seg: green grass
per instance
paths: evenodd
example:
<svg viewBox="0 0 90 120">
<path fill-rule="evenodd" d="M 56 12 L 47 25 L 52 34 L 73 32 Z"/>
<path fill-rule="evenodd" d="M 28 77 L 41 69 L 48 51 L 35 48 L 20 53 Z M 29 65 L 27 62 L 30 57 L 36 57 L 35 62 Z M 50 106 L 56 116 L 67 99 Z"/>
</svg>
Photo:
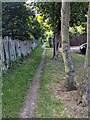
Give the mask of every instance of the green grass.
<svg viewBox="0 0 90 120">
<path fill-rule="evenodd" d="M 19 117 L 20 112 L 22 107 L 23 107 L 23 104 L 25 100 L 25 98 L 27 94 L 28 90 L 32 83 L 33 79 L 33 78 L 38 67 L 40 63 L 42 52 L 41 46 L 39 47 L 34 51 L 33 52 L 30 58 L 30 56 L 29 56 L 16 61 L 16 62 L 13 63 L 13 67 L 8 70 L 6 74 L 3 74 L 3 100 L 2 104 L 3 110 L 2 108 L 3 118 L 11 118 L 9 117 L 14 118 Z"/>
<path fill-rule="evenodd" d="M 40 119 L 40 117 L 53 118 L 59 117 L 60 118 L 64 117 L 65 118 L 69 117 L 69 115 L 67 115 L 65 116 L 64 112 L 65 106 L 61 100 L 55 99 L 51 96 L 53 96 L 53 91 L 49 86 L 48 88 L 48 84 L 50 87 L 51 85 L 59 83 L 64 80 L 64 65 L 62 57 L 62 56 L 60 53 L 59 60 L 57 61 L 51 59 L 52 57 L 52 49 L 48 49 L 46 52 L 45 65 L 44 70 L 41 77 L 40 87 L 38 92 L 39 92 L 38 100 L 37 103 L 38 101 L 38 106 L 35 112 L 35 117 L 39 117 Z M 83 55 L 73 53 L 73 59 L 75 67 L 76 73 L 76 75 L 79 75 L 79 72 L 83 71 L 84 60 L 84 56 L 81 56 Z"/>
<path fill-rule="evenodd" d="M 1 72 L 2 61 L 0 59 L 0 120 L 1 120 L 2 116 L 2 70 Z"/>
<path fill-rule="evenodd" d="M 1 120 L 2 116 L 2 80 L 0 75 L 0 120 Z"/>
<path fill-rule="evenodd" d="M 58 83 L 63 80 L 64 73 L 63 62 L 61 55 L 60 56 L 59 61 L 56 61 L 51 59 L 52 57 L 52 49 L 48 49 L 46 53 L 45 64 L 44 70 L 41 77 L 40 87 L 39 92 L 38 103 L 38 107 L 35 112 L 35 117 L 48 117 L 46 118 L 50 117 L 48 118 L 60 117 L 60 112 L 63 113 L 64 109 L 62 101 L 58 100 L 52 98 L 52 95 L 53 91 L 47 87 L 49 85 L 54 83 Z"/>
<path fill-rule="evenodd" d="M 38 67 L 40 62 L 42 53 L 42 49 L 39 47 L 33 52 L 31 57 L 29 56 L 19 60 L 13 63 L 13 67 L 8 70 L 6 74 L 3 74 L 3 101 L 2 105 L 3 109 L 3 118 L 14 118 L 19 117 L 20 112 L 24 102 L 29 88 L 32 84 L 33 78 Z M 39 91 L 38 102 L 37 100 L 38 106 L 35 112 L 35 117 L 47 117 L 45 118 L 67 117 L 68 115 L 67 116 L 63 116 L 65 107 L 62 100 L 58 100 L 52 97 L 53 95 L 53 90 L 48 87 L 48 86 L 59 83 L 64 80 L 64 65 L 61 53 L 58 61 L 52 60 L 52 49 L 48 49 L 46 52 L 46 55 L 44 69 L 41 78 Z M 80 77 L 76 79 L 80 79 L 81 73 L 83 73 L 84 57 L 83 55 L 73 53 L 73 59 L 75 67 L 76 72 L 76 76 L 78 76 Z"/>
<path fill-rule="evenodd" d="M 76 78 L 77 82 L 81 82 L 80 81 L 84 73 L 83 67 L 84 69 L 85 56 L 80 54 L 77 54 L 73 53 L 72 56 L 75 68 Z"/>
</svg>

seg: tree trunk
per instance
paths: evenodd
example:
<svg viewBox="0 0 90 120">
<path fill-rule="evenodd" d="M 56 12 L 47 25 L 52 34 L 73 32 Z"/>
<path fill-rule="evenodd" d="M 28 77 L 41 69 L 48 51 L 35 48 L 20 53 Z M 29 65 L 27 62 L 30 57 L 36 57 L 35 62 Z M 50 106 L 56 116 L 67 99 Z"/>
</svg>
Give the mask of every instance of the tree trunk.
<svg viewBox="0 0 90 120">
<path fill-rule="evenodd" d="M 58 60 L 59 50 L 59 44 L 61 40 L 60 33 L 56 33 L 55 36 L 54 40 L 55 38 L 54 50 L 53 59 Z"/>
<path fill-rule="evenodd" d="M 73 90 L 77 89 L 77 88 L 75 80 L 75 71 L 71 56 L 70 50 L 69 35 L 69 27 L 70 13 L 70 3 L 68 2 L 63 2 L 62 0 L 62 4 L 61 17 L 61 31 L 62 45 L 62 54 L 64 62 L 65 70 L 65 76 L 66 82 L 65 80 L 65 85 L 68 89 L 69 90 Z"/>
<path fill-rule="evenodd" d="M 84 73 L 81 79 L 81 82 L 79 86 L 79 96 L 80 94 L 79 105 L 81 102 L 83 106 L 88 106 L 88 115 L 90 118 L 90 55 L 89 57 L 90 51 L 90 1 L 89 3 L 88 13 L 87 22 L 87 48 L 85 61 L 84 68 Z"/>
<path fill-rule="evenodd" d="M 54 33 L 53 44 L 53 58 L 54 60 L 55 52 L 55 35 Z"/>
<path fill-rule="evenodd" d="M 90 118 L 90 55 L 89 57 L 90 53 L 90 0 L 89 2 L 88 14 L 87 25 L 87 62 L 88 74 L 87 73 L 88 80 L 88 84 L 87 95 L 88 107 L 89 107 L 88 111 L 88 115 Z"/>
<path fill-rule="evenodd" d="M 53 18 L 53 25 L 54 25 L 54 39 L 53 39 L 53 58 L 54 60 L 58 60 L 58 53 L 59 53 L 59 43 L 60 43 L 61 39 L 60 39 L 60 31 L 61 31 L 61 21 L 60 18 Z M 59 8 L 57 8 L 57 12 L 58 14 L 57 15 L 60 17 L 60 7 Z M 56 13 L 55 12 L 53 8 L 53 16 L 55 16 Z M 53 5 L 53 7 L 56 7 Z M 57 21 L 58 21 L 58 24 Z M 55 25 L 56 22 L 56 25 Z M 56 27 L 57 24 L 57 27 Z M 54 3 L 53 3 L 54 4 Z M 60 4 L 60 3 L 59 3 Z"/>
</svg>

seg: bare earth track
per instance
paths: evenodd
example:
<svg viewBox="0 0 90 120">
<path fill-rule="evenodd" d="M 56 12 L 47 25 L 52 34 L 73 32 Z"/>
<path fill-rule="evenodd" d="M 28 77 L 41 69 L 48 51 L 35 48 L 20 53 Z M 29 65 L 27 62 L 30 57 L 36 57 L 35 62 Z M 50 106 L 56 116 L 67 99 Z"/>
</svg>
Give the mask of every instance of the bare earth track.
<svg viewBox="0 0 90 120">
<path fill-rule="evenodd" d="M 44 66 L 44 62 L 45 54 L 46 49 L 44 49 L 43 54 L 41 60 L 41 62 L 38 69 L 37 70 L 36 74 L 33 81 L 32 86 L 29 90 L 25 103 L 22 111 L 20 115 L 20 118 L 32 118 L 34 116 L 34 112 L 37 106 L 37 100 L 38 92 L 37 94 L 38 90 L 38 89 L 40 85 L 40 77 Z"/>
</svg>

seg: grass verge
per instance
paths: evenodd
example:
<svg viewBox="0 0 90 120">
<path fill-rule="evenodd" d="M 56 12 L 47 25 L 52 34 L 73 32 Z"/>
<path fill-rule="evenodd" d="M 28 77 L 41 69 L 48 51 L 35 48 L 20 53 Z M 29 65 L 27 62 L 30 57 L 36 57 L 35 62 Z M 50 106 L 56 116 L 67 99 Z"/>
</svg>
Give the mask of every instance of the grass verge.
<svg viewBox="0 0 90 120">
<path fill-rule="evenodd" d="M 42 52 L 41 46 L 37 48 L 36 48 L 34 52 L 33 52 L 31 56 L 26 57 L 16 61 L 16 62 L 13 63 L 13 67 L 8 70 L 6 74 L 3 74 L 3 93 L 2 100 L 3 100 L 2 104 L 2 108 L 3 118 L 18 118 L 20 113 L 20 111 L 23 105 L 23 103 L 25 100 L 25 98 L 27 94 L 29 88 L 32 83 L 33 79 L 34 76 L 37 69 L 39 65 L 41 60 Z"/>
<path fill-rule="evenodd" d="M 64 72 L 64 65 L 62 57 L 62 56 L 60 53 L 59 60 L 57 61 L 51 59 L 52 57 L 52 49 L 47 49 L 46 54 L 44 69 L 42 74 L 40 83 L 39 94 L 37 104 L 38 102 L 37 108 L 35 112 L 35 117 L 39 117 L 40 119 L 40 117 L 53 118 L 61 118 L 65 117 L 63 118 L 70 116 L 68 115 L 65 116 L 64 112 L 65 108 L 65 104 L 64 106 L 63 101 L 56 99 L 53 98 L 53 93 L 54 95 L 53 91 L 50 86 L 52 86 L 52 84 L 57 84 L 64 80 L 65 75 Z M 73 53 L 73 55 L 72 55 L 76 71 L 76 75 L 79 75 L 80 72 L 83 71 L 84 60 L 84 56 L 81 56 L 83 55 Z"/>
</svg>

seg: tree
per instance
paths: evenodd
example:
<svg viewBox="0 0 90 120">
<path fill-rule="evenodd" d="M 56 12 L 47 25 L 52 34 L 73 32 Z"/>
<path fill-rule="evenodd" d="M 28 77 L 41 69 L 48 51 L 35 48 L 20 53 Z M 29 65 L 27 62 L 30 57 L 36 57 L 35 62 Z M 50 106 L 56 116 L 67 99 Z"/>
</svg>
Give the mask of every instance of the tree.
<svg viewBox="0 0 90 120">
<path fill-rule="evenodd" d="M 36 5 L 36 9 L 39 13 L 40 11 L 40 14 L 44 15 L 44 19 L 47 20 L 48 18 L 48 25 L 49 23 L 51 27 L 48 29 L 52 29 L 54 35 L 52 36 L 54 36 L 53 39 L 53 59 L 57 60 L 58 58 L 58 52 L 59 44 L 61 41 L 60 37 L 57 37 L 60 35 L 61 25 L 60 14 L 61 6 L 60 8 L 61 4 L 61 3 L 54 2 L 48 3 L 49 2 L 46 2 L 42 3 L 37 3 Z"/>
<path fill-rule="evenodd" d="M 2 34 L 3 38 L 5 36 L 9 36 L 13 38 L 13 39 L 28 40 L 38 39 L 41 36 L 42 32 L 42 28 L 41 28 L 39 23 L 36 18 L 34 10 L 24 2 L 6 2 L 2 4 L 2 10 L 3 8 L 2 13 Z"/>
<path fill-rule="evenodd" d="M 90 55 L 89 57 L 90 49 L 90 0 L 89 2 L 88 14 L 87 25 L 87 62 L 86 60 L 87 64 L 87 70 L 88 68 L 87 73 L 88 83 L 87 94 L 87 98 L 89 110 L 88 111 L 88 115 L 90 118 Z"/>
<path fill-rule="evenodd" d="M 61 17 L 61 31 L 62 45 L 62 54 L 64 62 L 65 70 L 65 76 L 66 82 L 65 80 L 65 85 L 68 89 L 69 90 L 74 90 L 78 87 L 76 87 L 75 76 L 75 72 L 74 67 L 71 56 L 70 50 L 69 35 L 69 28 L 70 14 L 70 4 L 71 3 L 67 2 L 62 1 Z"/>
<path fill-rule="evenodd" d="M 87 104 L 89 109 L 88 110 L 88 115 L 90 118 L 90 59 L 89 55 L 90 51 L 90 1 L 89 3 L 88 9 L 87 24 L 87 48 L 85 60 L 84 69 L 84 73 L 82 77 L 80 86 L 78 87 L 80 87 L 79 90 L 80 99 L 79 100 L 79 105 L 81 102 L 83 106 L 87 106 Z"/>
<path fill-rule="evenodd" d="M 54 46 L 53 51 L 53 57 L 54 59 L 58 59 L 58 50 L 59 42 L 61 42 L 61 39 L 57 39 L 61 37 L 57 37 L 60 36 L 61 26 L 61 16 L 60 12 L 61 8 L 61 3 L 54 2 L 48 3 L 50 2 L 42 2 L 44 3 L 40 2 L 42 3 L 37 3 L 36 6 L 36 10 L 40 12 L 40 14 L 43 14 L 44 15 L 44 19 L 47 19 L 47 17 L 49 22 L 47 23 L 51 25 L 50 29 L 52 29 L 54 35 L 53 35 L 54 37 L 53 42 Z M 85 29 L 84 34 L 86 31 L 86 23 L 87 7 L 87 3 L 83 2 L 85 3 L 74 2 L 71 2 L 71 14 L 70 25 L 71 27 L 75 27 L 80 25 L 84 27 Z"/>
<path fill-rule="evenodd" d="M 74 26 L 77 25 L 75 26 L 83 25 L 81 26 L 86 27 L 87 18 L 86 14 L 87 16 L 88 6 L 87 8 L 88 4 L 87 2 L 72 2 L 70 3 L 71 9 L 71 15 L 70 26 Z"/>
</svg>

